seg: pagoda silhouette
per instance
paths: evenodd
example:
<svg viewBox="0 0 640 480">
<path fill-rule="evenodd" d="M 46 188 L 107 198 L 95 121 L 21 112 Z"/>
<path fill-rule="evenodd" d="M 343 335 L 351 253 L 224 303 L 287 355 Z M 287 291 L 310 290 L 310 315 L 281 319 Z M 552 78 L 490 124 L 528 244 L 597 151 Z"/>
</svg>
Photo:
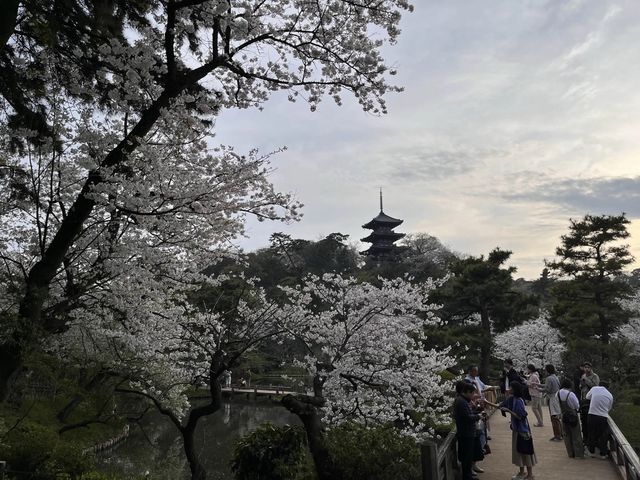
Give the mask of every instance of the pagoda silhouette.
<svg viewBox="0 0 640 480">
<path fill-rule="evenodd" d="M 383 202 L 382 189 L 380 189 L 380 213 L 370 221 L 361 227 L 373 231 L 366 237 L 361 239 L 362 242 L 371 243 L 371 246 L 366 250 L 359 253 L 365 256 L 383 258 L 396 255 L 402 249 L 394 243 L 405 236 L 405 234 L 394 232 L 393 229 L 403 223 L 403 220 L 397 219 L 386 215 L 383 210 Z"/>
</svg>

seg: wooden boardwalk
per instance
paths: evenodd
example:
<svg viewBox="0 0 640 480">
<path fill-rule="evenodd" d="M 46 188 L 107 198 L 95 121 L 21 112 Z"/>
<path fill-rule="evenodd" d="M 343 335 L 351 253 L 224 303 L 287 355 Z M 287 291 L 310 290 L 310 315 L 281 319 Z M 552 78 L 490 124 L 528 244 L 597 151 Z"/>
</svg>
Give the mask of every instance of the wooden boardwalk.
<svg viewBox="0 0 640 480">
<path fill-rule="evenodd" d="M 534 475 L 537 480 L 614 480 L 619 478 L 617 471 L 612 461 L 588 457 L 584 460 L 568 458 L 565 447 L 564 442 L 554 442 L 548 441 L 553 435 L 548 409 L 543 409 L 545 427 L 540 428 L 532 426 L 534 442 L 538 463 L 534 468 Z M 519 469 L 511 463 L 511 442 L 512 436 L 509 426 L 508 418 L 502 417 L 499 411 L 490 417 L 490 435 L 492 439 L 489 443 L 492 451 L 479 465 L 486 471 L 478 476 L 483 480 L 510 480 Z M 535 418 L 531 410 L 527 408 L 530 420 Z"/>
</svg>

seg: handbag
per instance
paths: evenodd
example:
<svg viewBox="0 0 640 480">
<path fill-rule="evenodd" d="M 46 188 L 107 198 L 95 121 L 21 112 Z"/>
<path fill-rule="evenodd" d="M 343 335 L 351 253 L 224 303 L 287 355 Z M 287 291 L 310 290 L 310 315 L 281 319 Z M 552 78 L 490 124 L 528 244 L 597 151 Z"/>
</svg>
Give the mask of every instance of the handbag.
<svg viewBox="0 0 640 480">
<path fill-rule="evenodd" d="M 517 434 L 516 447 L 516 451 L 521 454 L 526 455 L 534 455 L 534 449 L 532 435 L 528 432 L 518 432 Z"/>
</svg>

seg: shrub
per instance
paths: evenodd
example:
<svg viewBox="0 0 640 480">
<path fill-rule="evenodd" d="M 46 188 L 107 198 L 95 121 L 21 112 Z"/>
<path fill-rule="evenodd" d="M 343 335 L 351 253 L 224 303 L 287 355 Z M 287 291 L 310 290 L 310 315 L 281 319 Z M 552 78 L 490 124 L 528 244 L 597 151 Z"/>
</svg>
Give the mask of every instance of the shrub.
<svg viewBox="0 0 640 480">
<path fill-rule="evenodd" d="M 47 478 L 57 475 L 64 474 L 73 480 L 94 467 L 93 456 L 82 454 L 82 448 L 79 444 L 62 441 L 55 431 L 30 421 L 24 421 L 19 427 L 7 433 L 0 448 L 0 457 L 7 461 L 10 469 L 32 473 L 32 478 L 36 479 L 40 477 Z"/>
<path fill-rule="evenodd" d="M 237 480 L 287 480 L 302 479 L 307 474 L 306 449 L 306 439 L 304 430 L 300 427 L 287 426 L 279 427 L 267 422 L 253 432 L 243 437 L 236 443 L 232 460 L 231 467 Z"/>
<path fill-rule="evenodd" d="M 420 450 L 413 440 L 402 436 L 392 427 L 367 428 L 357 424 L 346 424 L 327 431 L 326 444 L 332 458 L 345 479 L 354 480 L 421 480 Z M 304 432 L 301 427 L 278 427 L 271 424 L 265 424 L 252 433 L 242 438 L 237 442 L 232 462 L 232 469 L 237 480 L 299 480 L 315 478 Z"/>
<path fill-rule="evenodd" d="M 368 428 L 355 424 L 346 424 L 330 430 L 327 435 L 327 442 L 330 453 L 344 477 L 350 480 L 387 480 L 391 479 L 414 480 L 421 480 L 420 450 L 413 440 L 402 436 L 392 427 L 384 427 Z"/>
</svg>

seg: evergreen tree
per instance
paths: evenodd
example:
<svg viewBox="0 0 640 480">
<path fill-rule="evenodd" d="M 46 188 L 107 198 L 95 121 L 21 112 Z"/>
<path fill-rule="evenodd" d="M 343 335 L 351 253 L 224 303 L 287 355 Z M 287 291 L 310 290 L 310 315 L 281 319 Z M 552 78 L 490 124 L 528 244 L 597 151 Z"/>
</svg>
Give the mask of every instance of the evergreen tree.
<svg viewBox="0 0 640 480">
<path fill-rule="evenodd" d="M 534 297 L 515 291 L 513 276 L 517 268 L 505 265 L 513 252 L 495 248 L 486 258 L 482 256 L 476 257 L 472 256 L 453 262 L 450 269 L 454 275 L 443 287 L 435 292 L 433 300 L 443 305 L 442 313 L 449 322 L 449 329 L 456 329 L 460 333 L 460 327 L 466 325 L 468 331 L 476 333 L 468 346 L 479 351 L 481 375 L 487 375 L 491 356 L 492 334 L 494 330 L 501 331 L 521 322 L 527 312 L 527 307 L 534 302 Z M 442 329 L 443 336 L 447 329 Z"/>
<path fill-rule="evenodd" d="M 559 280 L 551 290 L 554 298 L 553 311 L 553 320 L 567 337 L 574 353 L 580 352 L 584 358 L 585 351 L 599 352 L 603 361 L 606 357 L 606 347 L 609 343 L 612 334 L 629 316 L 619 301 L 629 296 L 630 287 L 623 276 L 623 269 L 634 261 L 628 246 L 622 242 L 630 236 L 626 226 L 630 223 L 625 214 L 596 216 L 587 214 L 582 220 L 570 220 L 569 233 L 561 237 L 561 244 L 556 250 L 557 260 L 547 263 L 547 267 Z"/>
</svg>

